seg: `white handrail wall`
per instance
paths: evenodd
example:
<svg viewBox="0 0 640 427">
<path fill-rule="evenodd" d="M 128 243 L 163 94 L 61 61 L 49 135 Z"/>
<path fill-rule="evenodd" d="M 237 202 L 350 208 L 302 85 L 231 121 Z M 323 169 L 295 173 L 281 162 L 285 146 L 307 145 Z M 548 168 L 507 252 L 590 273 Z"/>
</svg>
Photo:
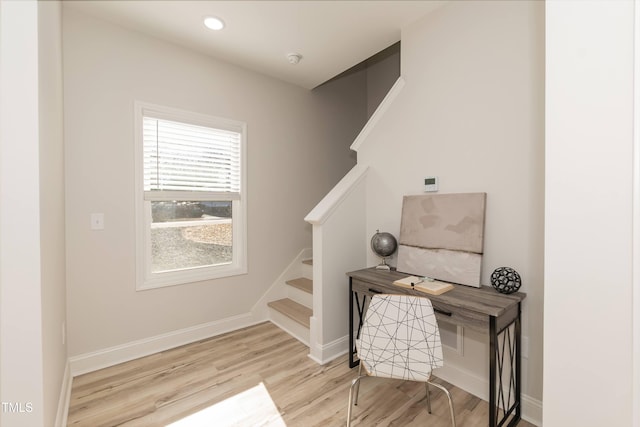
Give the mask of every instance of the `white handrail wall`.
<svg viewBox="0 0 640 427">
<path fill-rule="evenodd" d="M 323 365 L 348 351 L 348 323 L 349 301 L 347 272 L 365 267 L 366 255 L 362 243 L 366 238 L 365 234 L 366 176 L 368 168 L 357 164 L 304 219 L 313 225 L 313 279 L 314 283 L 313 314 L 310 324 L 310 358 Z"/>
</svg>

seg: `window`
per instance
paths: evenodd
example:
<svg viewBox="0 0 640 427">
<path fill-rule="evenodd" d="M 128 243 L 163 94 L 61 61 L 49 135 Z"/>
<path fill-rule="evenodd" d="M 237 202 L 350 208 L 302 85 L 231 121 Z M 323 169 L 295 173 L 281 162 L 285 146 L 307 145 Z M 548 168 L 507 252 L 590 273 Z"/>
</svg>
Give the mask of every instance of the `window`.
<svg viewBox="0 0 640 427">
<path fill-rule="evenodd" d="M 246 273 L 246 182 L 245 177 L 246 127 L 244 123 L 137 102 L 135 106 L 136 134 L 136 202 L 137 286 L 139 290 L 186 283 Z"/>
</svg>

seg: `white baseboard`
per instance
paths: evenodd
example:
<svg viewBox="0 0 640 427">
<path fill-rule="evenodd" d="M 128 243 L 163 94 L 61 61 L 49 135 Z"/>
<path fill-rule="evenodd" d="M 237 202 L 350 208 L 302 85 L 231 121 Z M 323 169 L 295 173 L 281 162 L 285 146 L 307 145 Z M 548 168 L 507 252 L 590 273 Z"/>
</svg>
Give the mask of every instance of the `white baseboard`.
<svg viewBox="0 0 640 427">
<path fill-rule="evenodd" d="M 521 395 L 522 411 L 522 419 L 528 422 L 537 426 L 542 426 L 542 407 L 543 403 L 539 400 L 531 397 L 527 395 Z"/>
<path fill-rule="evenodd" d="M 341 356 L 348 352 L 348 347 L 349 337 L 347 335 L 338 339 L 323 345 L 312 343 L 309 356 L 312 360 L 321 365 L 324 365 Z M 312 325 L 315 320 L 315 318 L 312 318 Z"/>
<path fill-rule="evenodd" d="M 321 365 L 324 365 L 343 355 L 349 351 L 344 349 L 344 343 L 335 341 L 326 345 L 322 346 L 321 351 L 322 357 L 318 358 L 311 354 L 308 355 L 312 360 Z"/>
<path fill-rule="evenodd" d="M 67 361 L 60 390 L 59 399 L 55 423 L 55 427 L 63 427 L 67 426 L 68 411 L 72 387 L 72 379 L 70 365 L 69 361 Z"/>
<path fill-rule="evenodd" d="M 69 359 L 70 371 L 72 377 L 139 358 L 204 339 L 250 326 L 261 322 L 266 319 L 257 319 L 250 313 L 240 315 L 163 334 L 97 351 L 74 356 Z"/>
</svg>

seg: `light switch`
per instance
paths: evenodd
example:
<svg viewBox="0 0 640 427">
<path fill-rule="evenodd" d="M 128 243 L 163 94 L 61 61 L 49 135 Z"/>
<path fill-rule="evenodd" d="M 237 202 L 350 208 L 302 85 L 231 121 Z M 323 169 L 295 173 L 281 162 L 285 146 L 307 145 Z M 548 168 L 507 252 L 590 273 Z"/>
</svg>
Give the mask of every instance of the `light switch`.
<svg viewBox="0 0 640 427">
<path fill-rule="evenodd" d="M 91 216 L 91 229 L 96 230 L 100 230 L 104 229 L 104 214 L 102 213 L 92 213 Z"/>
</svg>

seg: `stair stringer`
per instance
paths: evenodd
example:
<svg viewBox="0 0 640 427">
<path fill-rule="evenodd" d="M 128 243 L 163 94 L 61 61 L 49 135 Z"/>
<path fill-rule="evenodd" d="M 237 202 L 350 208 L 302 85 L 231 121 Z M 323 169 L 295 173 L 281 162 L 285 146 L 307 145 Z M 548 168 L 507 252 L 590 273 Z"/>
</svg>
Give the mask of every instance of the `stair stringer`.
<svg viewBox="0 0 640 427">
<path fill-rule="evenodd" d="M 312 257 L 312 248 L 306 248 L 301 250 L 299 254 L 295 257 L 283 272 L 275 280 L 259 300 L 254 305 L 251 310 L 253 317 L 257 321 L 265 321 L 272 320 L 268 306 L 268 302 L 288 297 L 290 296 L 290 286 L 286 284 L 286 281 L 300 277 L 305 276 L 306 268 L 301 261 Z"/>
</svg>

